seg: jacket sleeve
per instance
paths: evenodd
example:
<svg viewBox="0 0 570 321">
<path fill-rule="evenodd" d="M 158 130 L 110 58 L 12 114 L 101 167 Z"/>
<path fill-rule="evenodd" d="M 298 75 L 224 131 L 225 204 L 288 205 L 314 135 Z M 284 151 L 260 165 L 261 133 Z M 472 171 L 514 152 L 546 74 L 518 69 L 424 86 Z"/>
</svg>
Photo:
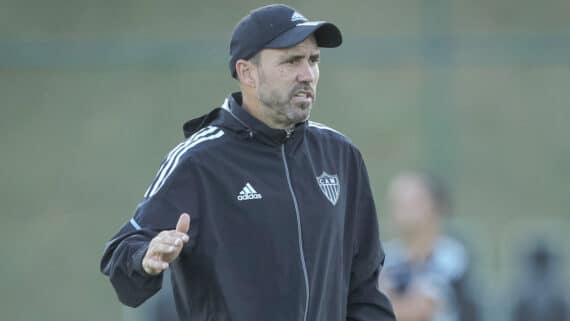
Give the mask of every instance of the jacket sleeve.
<svg viewBox="0 0 570 321">
<path fill-rule="evenodd" d="M 101 272 L 109 277 L 119 299 L 123 304 L 133 307 L 140 305 L 159 290 L 162 284 L 162 274 L 151 276 L 145 273 L 142 267 L 142 261 L 150 242 L 160 231 L 175 229 L 180 214 L 185 212 L 191 215 L 191 227 L 189 233 L 189 241 L 184 248 L 185 253 L 190 251 L 194 246 L 199 225 L 197 206 L 199 191 L 194 192 L 197 186 L 191 166 L 186 162 L 180 165 L 169 163 L 167 158 L 163 163 L 154 181 L 149 188 L 140 204 L 138 205 L 134 215 L 106 245 L 100 265 Z"/>
<path fill-rule="evenodd" d="M 351 272 L 347 311 L 347 321 L 396 321 L 393 310 L 386 295 L 381 292 L 378 287 L 378 279 L 384 260 L 384 254 L 379 239 L 378 224 L 375 207 L 364 162 L 360 159 L 360 171 L 359 175 L 356 200 L 357 208 L 355 227 L 354 253 Z"/>
</svg>

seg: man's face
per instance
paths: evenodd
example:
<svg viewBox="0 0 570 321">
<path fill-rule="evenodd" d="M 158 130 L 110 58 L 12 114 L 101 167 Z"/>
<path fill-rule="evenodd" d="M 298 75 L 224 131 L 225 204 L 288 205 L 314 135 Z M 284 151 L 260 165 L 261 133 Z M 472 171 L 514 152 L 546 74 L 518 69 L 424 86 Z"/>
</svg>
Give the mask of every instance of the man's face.
<svg viewBox="0 0 570 321">
<path fill-rule="evenodd" d="M 257 97 L 263 106 L 269 109 L 267 113 L 274 123 L 287 127 L 308 119 L 311 109 L 316 97 L 316 91 L 319 75 L 319 63 L 320 51 L 313 35 L 293 47 L 282 49 L 265 49 L 261 51 L 260 61 L 257 66 Z"/>
</svg>

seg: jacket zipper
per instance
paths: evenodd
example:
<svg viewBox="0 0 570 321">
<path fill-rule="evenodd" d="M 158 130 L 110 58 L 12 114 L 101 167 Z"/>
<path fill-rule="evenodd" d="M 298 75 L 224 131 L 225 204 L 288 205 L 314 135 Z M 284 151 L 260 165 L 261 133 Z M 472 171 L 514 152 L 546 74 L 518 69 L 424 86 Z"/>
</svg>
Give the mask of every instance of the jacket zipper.
<svg viewBox="0 0 570 321">
<path fill-rule="evenodd" d="M 298 234 L 299 248 L 302 268 L 304 276 L 305 285 L 306 293 L 306 299 L 305 306 L 304 317 L 303 321 L 307 321 L 308 308 L 309 304 L 309 287 L 308 274 L 304 255 L 302 233 L 301 226 L 300 213 L 297 200 L 291 182 L 290 175 L 286 158 L 285 153 L 285 144 L 283 144 L 281 149 L 284 166 L 287 180 L 289 188 L 293 201 L 296 214 Z"/>
</svg>

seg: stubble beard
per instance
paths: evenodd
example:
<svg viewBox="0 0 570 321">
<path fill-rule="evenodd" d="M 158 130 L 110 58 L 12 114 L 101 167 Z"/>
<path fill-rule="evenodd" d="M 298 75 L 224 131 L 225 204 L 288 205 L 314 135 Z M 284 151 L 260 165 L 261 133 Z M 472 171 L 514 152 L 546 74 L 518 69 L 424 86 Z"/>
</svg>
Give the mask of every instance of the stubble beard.
<svg viewBox="0 0 570 321">
<path fill-rule="evenodd" d="M 313 103 L 305 103 L 293 104 L 292 100 L 295 92 L 301 88 L 305 88 L 306 86 L 301 85 L 294 87 L 286 96 L 274 89 L 267 92 L 263 86 L 260 86 L 258 93 L 258 98 L 262 105 L 268 108 L 268 114 L 270 114 L 274 122 L 286 128 L 307 120 L 309 118 Z"/>
</svg>

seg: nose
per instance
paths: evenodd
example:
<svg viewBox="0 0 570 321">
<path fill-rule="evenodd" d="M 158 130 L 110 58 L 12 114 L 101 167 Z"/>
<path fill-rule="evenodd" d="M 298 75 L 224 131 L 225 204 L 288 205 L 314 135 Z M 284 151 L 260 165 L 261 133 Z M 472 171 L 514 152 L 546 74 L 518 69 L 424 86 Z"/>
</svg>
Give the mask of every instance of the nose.
<svg viewBox="0 0 570 321">
<path fill-rule="evenodd" d="M 315 81 L 318 74 L 318 67 L 316 64 L 312 64 L 306 61 L 306 62 L 302 63 L 300 67 L 298 72 L 297 79 L 299 82 L 308 83 L 312 83 Z"/>
</svg>

